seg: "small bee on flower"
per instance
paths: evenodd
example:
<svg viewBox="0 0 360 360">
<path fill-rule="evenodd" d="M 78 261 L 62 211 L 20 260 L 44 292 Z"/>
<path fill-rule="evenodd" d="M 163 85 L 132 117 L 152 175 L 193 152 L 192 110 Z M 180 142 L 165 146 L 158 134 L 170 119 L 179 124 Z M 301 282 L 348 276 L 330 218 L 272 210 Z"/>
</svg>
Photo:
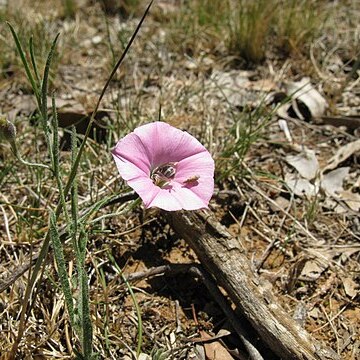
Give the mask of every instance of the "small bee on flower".
<svg viewBox="0 0 360 360">
<path fill-rule="evenodd" d="M 191 176 L 182 182 L 185 184 L 192 184 L 197 182 L 200 178 L 200 176 L 198 175 L 195 175 Z"/>
</svg>

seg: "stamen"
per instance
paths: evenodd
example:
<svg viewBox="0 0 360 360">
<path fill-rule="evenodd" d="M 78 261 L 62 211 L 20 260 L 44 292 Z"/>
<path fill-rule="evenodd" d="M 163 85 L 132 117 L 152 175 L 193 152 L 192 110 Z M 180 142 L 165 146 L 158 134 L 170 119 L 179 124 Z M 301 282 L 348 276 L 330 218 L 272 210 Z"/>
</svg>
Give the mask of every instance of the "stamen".
<svg viewBox="0 0 360 360">
<path fill-rule="evenodd" d="M 164 187 L 170 184 L 171 180 L 172 179 L 173 179 L 176 173 L 176 168 L 177 162 L 168 162 L 170 163 L 163 164 L 157 167 L 151 172 L 150 177 L 153 181 L 154 184 L 160 187 Z"/>
</svg>

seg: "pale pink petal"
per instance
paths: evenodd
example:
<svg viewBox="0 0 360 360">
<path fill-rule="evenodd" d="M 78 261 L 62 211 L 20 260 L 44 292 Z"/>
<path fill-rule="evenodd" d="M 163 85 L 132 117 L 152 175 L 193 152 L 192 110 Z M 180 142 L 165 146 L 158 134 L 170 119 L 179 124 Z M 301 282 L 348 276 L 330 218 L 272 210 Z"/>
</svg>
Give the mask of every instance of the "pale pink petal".
<svg viewBox="0 0 360 360">
<path fill-rule="evenodd" d="M 128 181 L 134 178 L 145 176 L 145 177 L 149 178 L 148 174 L 146 173 L 141 169 L 132 163 L 126 160 L 120 159 L 117 155 L 113 154 L 112 154 L 120 174 L 123 179 Z"/>
<path fill-rule="evenodd" d="M 207 206 L 213 194 L 214 188 L 214 182 L 213 178 L 209 177 L 199 177 L 201 178 L 194 183 L 195 184 L 190 183 L 185 185 L 181 184 L 182 188 L 186 188 L 203 201 L 207 208 Z"/>
<path fill-rule="evenodd" d="M 135 190 L 140 197 L 143 201 L 146 208 L 153 206 L 151 204 L 156 197 L 157 197 L 159 193 L 162 189 L 158 186 L 154 185 L 151 179 L 147 177 L 137 177 L 139 178 L 135 178 L 128 181 L 128 185 Z"/>
<path fill-rule="evenodd" d="M 168 211 L 185 210 L 194 210 L 203 208 L 207 208 L 208 202 L 209 201 L 205 202 L 199 197 L 190 189 L 179 184 L 173 181 L 170 187 L 166 188 L 162 188 L 148 205 L 147 207 L 157 207 Z"/>
<path fill-rule="evenodd" d="M 214 187 L 214 161 L 209 153 L 207 152 L 197 154 L 183 160 L 178 163 L 177 167 L 177 171 L 174 180 L 175 181 L 190 190 L 207 205 L 211 198 L 213 193 Z M 187 183 L 186 180 L 190 179 L 195 176 L 199 178 L 196 181 Z"/>
<path fill-rule="evenodd" d="M 155 167 L 168 162 L 176 162 L 198 153 L 201 152 L 207 151 L 203 145 L 196 139 L 188 133 L 175 128 L 168 124 L 163 122 L 154 122 L 139 127 L 133 131 L 140 139 L 149 156 L 151 164 Z"/>
<path fill-rule="evenodd" d="M 141 140 L 135 133 L 130 133 L 120 140 L 112 151 L 112 154 L 116 157 L 126 162 L 132 163 L 146 173 L 150 175 L 151 161 L 151 156 Z"/>
<path fill-rule="evenodd" d="M 211 192 L 206 192 L 203 186 L 204 184 L 199 181 L 199 185 L 192 186 L 186 185 L 186 186 L 176 183 L 173 184 L 175 190 L 173 194 L 181 204 L 184 210 L 194 210 L 208 207 L 208 204 L 213 192 L 213 190 Z M 200 195 L 198 195 L 194 190 L 196 187 L 199 191 Z M 211 188 L 213 189 L 213 184 Z"/>
<path fill-rule="evenodd" d="M 159 188 L 160 191 L 155 196 L 150 203 L 144 205 L 147 207 L 157 207 L 167 211 L 174 211 L 183 209 L 182 205 L 178 200 L 176 196 L 174 196 L 174 189 L 172 188 Z"/>
<path fill-rule="evenodd" d="M 180 182 L 184 181 L 190 177 L 196 175 L 203 177 L 209 177 L 213 178 L 215 165 L 210 153 L 206 151 L 207 152 L 202 152 L 186 158 L 178 162 L 176 169 L 176 175 L 175 177 L 176 181 Z"/>
</svg>

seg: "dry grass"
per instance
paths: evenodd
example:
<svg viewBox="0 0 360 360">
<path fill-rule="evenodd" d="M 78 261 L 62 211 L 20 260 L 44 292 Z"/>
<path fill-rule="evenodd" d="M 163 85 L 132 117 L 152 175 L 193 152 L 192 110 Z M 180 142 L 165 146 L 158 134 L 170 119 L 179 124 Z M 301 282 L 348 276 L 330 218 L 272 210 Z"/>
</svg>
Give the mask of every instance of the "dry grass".
<svg viewBox="0 0 360 360">
<path fill-rule="evenodd" d="M 258 80 L 268 80 L 276 91 L 281 81 L 303 75 L 301 70 L 310 68 L 318 87 L 323 88 L 335 111 L 341 114 L 358 112 L 360 107 L 356 102 L 359 86 L 356 76 L 349 78 L 349 67 L 357 55 L 359 27 L 355 19 L 360 10 L 351 2 L 333 12 L 325 11 L 316 19 L 298 18 L 299 22 L 291 25 L 273 20 L 281 14 L 273 9 L 257 10 L 250 16 L 243 8 L 241 14 L 248 23 L 225 24 L 225 2 L 197 0 L 188 8 L 184 2 L 158 2 L 153 9 L 121 70 L 101 106 L 108 116 L 106 139 L 100 143 L 91 140 L 86 148 L 78 176 L 80 212 L 109 194 L 125 194 L 129 189 L 119 178 L 109 152 L 117 140 L 138 125 L 158 118 L 160 109 L 162 119 L 197 136 L 213 154 L 216 161 L 216 192 L 210 207 L 232 234 L 239 236 L 259 274 L 271 282 L 280 302 L 291 313 L 305 309 L 304 327 L 316 338 L 329 345 L 345 359 L 359 359 L 359 295 L 350 296 L 348 284 L 359 286 L 359 243 L 360 233 L 358 215 L 348 211 L 339 213 L 325 205 L 326 197 L 323 193 L 316 200 L 294 196 L 284 185 L 284 174 L 293 171 L 283 159 L 290 150 L 272 109 L 264 105 L 254 108 L 254 100 L 263 100 L 268 91 L 254 83 Z M 86 265 L 90 281 L 91 314 L 94 327 L 94 348 L 101 358 L 110 359 L 126 358 L 137 346 L 137 325 L 134 305 L 109 254 L 126 274 L 170 263 L 191 263 L 197 258 L 184 242 L 176 237 L 156 210 L 139 207 L 125 215 L 116 214 L 122 204 L 117 203 L 100 210 L 88 226 L 89 242 Z M 62 32 L 52 85 L 60 102 L 72 98 L 90 112 L 112 65 L 137 23 L 130 14 L 137 15 L 142 2 L 124 2 L 128 18 L 104 14 L 99 3 L 82 5 L 77 1 L 75 14 L 67 13 L 54 1 L 54 6 L 36 7 L 35 18 L 26 1 L 19 10 L 3 11 L 2 18 L 9 20 L 20 30 L 23 41 L 32 33 L 40 61 L 55 33 Z M 211 333 L 224 327 L 223 315 L 206 290 L 197 280 L 181 275 L 145 279 L 132 284 L 142 313 L 144 338 L 142 351 L 157 358 L 189 359 L 196 349 L 190 340 L 198 331 L 191 309 L 193 305 L 201 326 Z M 14 160 L 7 144 L 0 143 L 0 279 L 5 279 L 39 250 L 48 226 L 48 209 L 58 202 L 56 184 L 46 171 L 25 168 Z M 72 358 L 79 342 L 71 329 L 54 261 L 50 259 L 41 282 L 36 286 L 37 293 L 17 355 L 18 359 Z M 17 127 L 20 149 L 25 158 L 45 162 L 44 141 L 39 129 L 32 124 L 28 90 L 9 33 L 3 24 L 1 31 L 2 52 L 0 62 L 3 75 L 1 82 L 2 112 L 10 114 Z M 325 163 L 340 146 L 354 140 L 355 136 L 339 129 L 299 122 L 289 124 L 295 142 L 315 150 L 320 162 Z M 0 358 L 5 359 L 16 339 L 21 303 L 28 277 L 27 272 L 0 294 Z M 251 74 L 240 105 L 232 103 L 232 96 L 213 74 L 232 70 L 235 51 L 250 63 L 266 57 L 267 66 L 260 66 Z M 314 259 L 325 266 L 319 277 L 310 279 L 296 272 L 307 262 L 312 264 Z M 350 187 L 359 175 L 358 155 L 354 154 L 343 164 L 351 168 Z M 300 3 L 288 2 L 290 11 L 309 11 L 315 2 L 304 1 Z M 70 265 L 69 275 L 75 278 L 71 246 L 66 242 L 66 258 Z M 327 28 L 318 34 L 314 28 L 323 14 L 328 16 Z M 65 179 L 68 175 L 70 154 L 64 150 L 61 155 Z M 270 38 L 277 39 L 269 49 L 269 31 L 259 19 L 277 25 Z M 226 340 L 229 347 L 243 349 L 238 339 L 233 335 Z M 285 208 L 277 209 L 273 202 L 280 196 L 288 201 Z M 313 56 L 307 60 L 299 53 L 311 47 Z M 75 294 L 79 287 L 74 280 L 72 287 Z M 284 61 L 284 53 L 293 55 Z M 325 1 L 318 6 L 331 6 Z M 284 21 L 291 16 L 282 14 Z"/>
</svg>

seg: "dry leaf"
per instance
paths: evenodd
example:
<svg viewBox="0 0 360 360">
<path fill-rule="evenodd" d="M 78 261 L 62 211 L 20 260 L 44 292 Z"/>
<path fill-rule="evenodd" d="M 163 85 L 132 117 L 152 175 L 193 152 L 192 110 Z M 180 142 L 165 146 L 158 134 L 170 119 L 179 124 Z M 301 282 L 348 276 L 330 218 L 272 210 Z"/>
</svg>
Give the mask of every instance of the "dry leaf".
<svg viewBox="0 0 360 360">
<path fill-rule="evenodd" d="M 220 341 L 212 341 L 213 337 L 208 334 L 204 331 L 200 331 L 200 336 L 204 343 L 204 347 L 207 360 L 232 360 L 234 359 L 229 353 L 226 348 L 222 345 Z"/>
<path fill-rule="evenodd" d="M 348 277 L 347 277 L 343 279 L 343 284 L 346 295 L 350 297 L 350 298 L 354 298 L 357 294 L 358 292 L 357 288 L 358 290 L 359 285 L 352 279 Z"/>
<path fill-rule="evenodd" d="M 276 207 L 274 204 L 270 203 L 270 208 L 273 212 L 277 212 L 282 210 L 286 210 L 289 208 L 290 202 L 290 201 L 285 198 L 281 196 L 278 196 L 274 201 L 277 205 Z"/>
<path fill-rule="evenodd" d="M 322 116 L 327 106 L 327 102 L 323 97 L 311 84 L 309 78 L 306 77 L 297 82 L 290 82 L 286 84 L 287 94 L 297 101 L 298 102 L 293 102 L 293 111 L 298 115 L 299 119 L 301 115 L 305 115 L 304 118 L 308 117 L 308 114 L 304 114 L 304 110 L 300 108 L 303 103 L 306 107 L 308 112 L 311 118 L 319 117 Z"/>
<path fill-rule="evenodd" d="M 151 360 L 151 357 L 148 355 L 144 353 L 140 353 L 138 359 L 139 360 Z"/>
<path fill-rule="evenodd" d="M 231 72 L 214 71 L 206 84 L 206 88 L 210 89 L 211 93 L 221 99 L 225 98 L 227 102 L 233 106 L 242 107 L 257 102 L 259 98 L 259 92 L 258 88 L 260 84 L 253 82 L 249 79 L 254 73 L 250 71 L 240 71 L 236 70 Z M 269 84 L 262 83 L 263 87 L 268 87 Z"/>
<path fill-rule="evenodd" d="M 236 106 L 242 106 L 246 105 L 246 98 L 243 90 L 243 86 L 249 81 L 249 76 L 248 72 L 222 72 L 214 72 L 211 77 L 212 82 L 211 86 L 215 88 L 220 98 L 225 98 L 231 105 Z"/>
<path fill-rule="evenodd" d="M 312 310 L 308 311 L 308 316 L 313 318 L 315 319 L 320 318 L 318 317 L 322 314 L 321 313 L 318 308 L 314 307 Z"/>
<path fill-rule="evenodd" d="M 314 151 L 306 149 L 304 149 L 302 153 L 295 155 L 289 155 L 285 158 L 288 163 L 296 169 L 303 178 L 310 180 L 314 179 L 318 172 L 319 168 L 319 164 Z"/>
<path fill-rule="evenodd" d="M 315 260 L 311 260 L 307 261 L 303 269 L 299 278 L 299 279 L 309 281 L 314 281 L 318 279 L 323 272 L 327 269 L 328 265 L 324 262 L 317 259 Z"/>
<path fill-rule="evenodd" d="M 326 194 L 337 198 L 339 197 L 340 193 L 344 191 L 343 186 L 344 179 L 348 176 L 350 168 L 348 167 L 342 167 L 328 173 L 324 175 L 321 181 L 321 188 L 324 190 Z"/>
<path fill-rule="evenodd" d="M 217 334 L 212 336 L 203 331 L 199 333 L 201 333 L 201 337 L 199 338 L 192 338 L 191 341 L 194 342 L 199 342 L 212 341 L 217 340 L 223 337 L 230 335 L 232 333 L 228 330 L 224 329 L 220 329 Z"/>
<path fill-rule="evenodd" d="M 285 179 L 285 181 L 287 185 L 291 192 L 300 197 L 305 196 L 309 198 L 317 195 L 319 189 L 318 189 L 317 185 L 312 184 L 309 180 L 296 176 L 292 174 L 286 174 Z"/>
<path fill-rule="evenodd" d="M 207 360 L 232 360 L 234 359 L 229 353 L 226 349 L 219 341 L 214 341 L 216 342 L 206 343 L 204 344 L 205 352 Z"/>
<path fill-rule="evenodd" d="M 360 210 L 360 194 L 358 193 L 354 193 L 350 190 L 345 190 L 340 192 L 339 197 L 341 200 L 345 202 L 348 207 L 352 210 L 356 212 L 359 212 Z"/>
<path fill-rule="evenodd" d="M 360 151 L 360 139 L 353 142 L 347 144 L 339 148 L 335 155 L 329 160 L 327 165 L 323 170 L 323 172 L 337 168 L 337 167 L 340 163 L 344 161 L 352 155 L 357 152 Z"/>
</svg>

